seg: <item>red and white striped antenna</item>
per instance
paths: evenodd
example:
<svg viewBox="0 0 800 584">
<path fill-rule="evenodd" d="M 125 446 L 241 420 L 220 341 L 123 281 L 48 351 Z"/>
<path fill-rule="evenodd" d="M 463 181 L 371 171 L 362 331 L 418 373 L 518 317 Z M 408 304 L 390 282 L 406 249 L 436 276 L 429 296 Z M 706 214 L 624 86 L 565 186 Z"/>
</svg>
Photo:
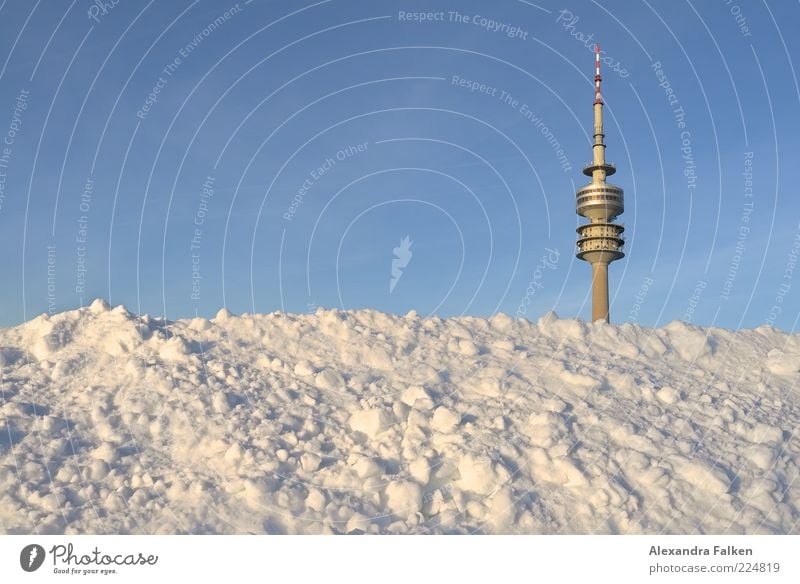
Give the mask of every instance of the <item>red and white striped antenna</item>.
<svg viewBox="0 0 800 584">
<path fill-rule="evenodd" d="M 596 63 L 596 72 L 595 79 L 596 91 L 596 95 L 595 104 L 603 104 L 600 86 L 601 86 L 600 63 L 600 50 L 599 43 L 595 43 Z"/>
</svg>

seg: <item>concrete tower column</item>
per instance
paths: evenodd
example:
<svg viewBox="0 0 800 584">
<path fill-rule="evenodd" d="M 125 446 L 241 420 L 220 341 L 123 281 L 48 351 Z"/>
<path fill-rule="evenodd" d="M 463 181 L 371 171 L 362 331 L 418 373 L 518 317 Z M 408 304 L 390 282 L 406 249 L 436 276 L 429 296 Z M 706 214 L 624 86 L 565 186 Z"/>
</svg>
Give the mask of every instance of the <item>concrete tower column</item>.
<svg viewBox="0 0 800 584">
<path fill-rule="evenodd" d="M 591 264 L 592 268 L 592 321 L 604 320 L 609 323 L 609 303 L 608 280 L 608 262 L 595 262 Z"/>
</svg>

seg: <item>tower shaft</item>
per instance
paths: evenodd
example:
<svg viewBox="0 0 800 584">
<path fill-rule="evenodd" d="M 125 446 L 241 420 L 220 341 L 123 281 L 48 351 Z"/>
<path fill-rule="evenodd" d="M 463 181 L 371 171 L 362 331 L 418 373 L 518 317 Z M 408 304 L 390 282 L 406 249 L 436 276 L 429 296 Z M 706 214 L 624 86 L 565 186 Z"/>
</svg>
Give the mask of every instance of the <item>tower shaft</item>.
<svg viewBox="0 0 800 584">
<path fill-rule="evenodd" d="M 592 321 L 604 320 L 610 323 L 609 314 L 608 275 L 608 262 L 597 261 L 592 263 Z"/>
</svg>

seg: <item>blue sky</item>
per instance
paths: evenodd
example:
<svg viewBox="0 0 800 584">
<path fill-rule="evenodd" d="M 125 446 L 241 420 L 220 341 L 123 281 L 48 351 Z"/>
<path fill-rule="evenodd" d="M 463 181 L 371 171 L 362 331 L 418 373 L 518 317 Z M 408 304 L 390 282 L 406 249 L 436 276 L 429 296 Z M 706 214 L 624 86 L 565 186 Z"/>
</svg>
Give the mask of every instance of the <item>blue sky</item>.
<svg viewBox="0 0 800 584">
<path fill-rule="evenodd" d="M 593 42 L 599 39 L 603 52 L 607 155 L 619 168 L 612 181 L 625 189 L 626 258 L 610 266 L 611 320 L 657 326 L 676 319 L 731 328 L 771 325 L 794 331 L 800 310 L 800 202 L 789 185 L 797 162 L 800 95 L 795 65 L 800 50 L 792 25 L 800 19 L 798 4 L 777 2 L 455 2 L 215 2 L 204 0 L 37 3 L 11 0 L 0 7 L 0 135 L 0 241 L 3 245 L 0 325 L 13 325 L 43 312 L 73 308 L 100 296 L 138 312 L 180 317 L 213 314 L 224 305 L 234 312 L 309 311 L 318 306 L 449 315 L 505 313 L 534 319 L 552 309 L 564 317 L 590 317 L 590 267 L 574 258 L 575 226 L 574 189 L 587 181 L 580 171 L 591 157 Z"/>
</svg>

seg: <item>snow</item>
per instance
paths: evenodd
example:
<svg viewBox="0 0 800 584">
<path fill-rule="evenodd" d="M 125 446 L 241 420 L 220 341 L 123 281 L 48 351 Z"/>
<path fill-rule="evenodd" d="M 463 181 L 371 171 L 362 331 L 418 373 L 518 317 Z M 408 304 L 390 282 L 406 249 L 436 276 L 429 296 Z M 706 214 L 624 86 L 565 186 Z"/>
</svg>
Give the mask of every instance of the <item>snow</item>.
<svg viewBox="0 0 800 584">
<path fill-rule="evenodd" d="M 795 375 L 800 369 L 800 357 L 796 354 L 786 354 L 782 351 L 778 349 L 771 349 L 767 356 L 767 367 L 774 375 Z"/>
<path fill-rule="evenodd" d="M 451 432 L 460 421 L 460 415 L 453 411 L 443 406 L 439 406 L 434 411 L 431 425 L 432 429 L 438 432 L 446 434 Z"/>
<path fill-rule="evenodd" d="M 674 388 L 668 386 L 662 388 L 655 393 L 656 397 L 663 402 L 670 405 L 676 403 L 681 397 L 680 392 Z"/>
<path fill-rule="evenodd" d="M 415 514 L 420 511 L 422 503 L 422 487 L 417 482 L 406 480 L 400 480 L 391 482 L 385 486 L 386 504 L 386 508 L 392 513 L 404 518 Z"/>
<path fill-rule="evenodd" d="M 389 414 L 382 409 L 370 409 L 352 412 L 349 423 L 352 430 L 363 433 L 369 438 L 375 438 L 390 426 L 391 422 Z"/>
<path fill-rule="evenodd" d="M 37 318 L 17 327 L 0 330 L 0 533 L 800 533 L 800 448 L 795 433 L 800 423 L 800 337 L 765 327 L 734 332 L 676 322 L 659 329 L 562 319 L 550 312 L 534 323 L 500 314 L 487 319 L 396 316 L 373 311 L 318 310 L 312 314 L 234 315 L 222 308 L 213 319 L 168 320 L 136 315 L 98 300 L 86 308 Z"/>
</svg>

